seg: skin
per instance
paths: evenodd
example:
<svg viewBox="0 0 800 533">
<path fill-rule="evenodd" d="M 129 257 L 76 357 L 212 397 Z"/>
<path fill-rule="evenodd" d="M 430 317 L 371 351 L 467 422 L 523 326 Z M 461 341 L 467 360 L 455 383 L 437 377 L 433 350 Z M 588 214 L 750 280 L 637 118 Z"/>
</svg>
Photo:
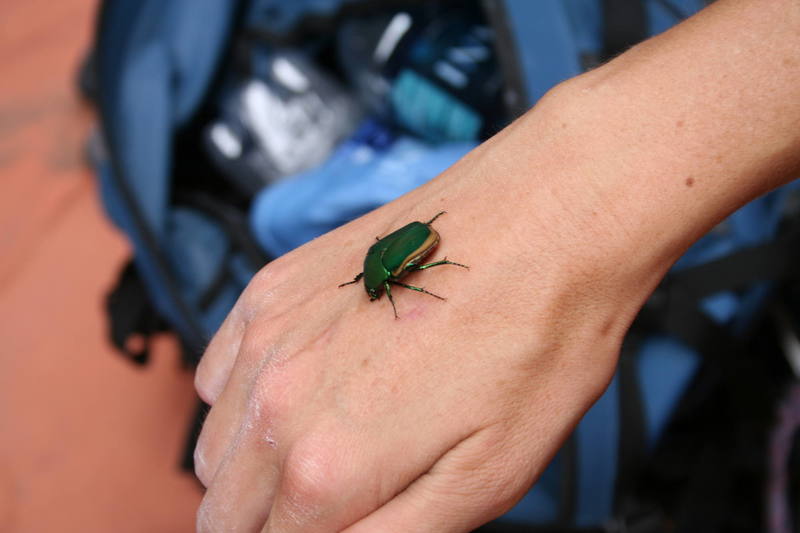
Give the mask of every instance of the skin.
<svg viewBox="0 0 800 533">
<path fill-rule="evenodd" d="M 606 387 L 616 365 L 621 339 L 641 305 L 672 263 L 693 242 L 740 205 L 800 174 L 800 5 L 795 1 L 719 1 L 685 23 L 636 47 L 606 65 L 554 88 L 535 108 L 427 185 L 294 251 L 265 267 L 253 280 L 209 346 L 196 375 L 197 391 L 212 407 L 196 450 L 197 475 L 208 489 L 197 517 L 199 531 L 331 532 L 465 532 L 507 511 L 532 485 L 570 431 Z M 472 269 L 437 269 L 409 275 L 404 281 L 448 296 L 447 303 L 406 290 L 398 300 L 398 321 L 359 291 L 338 290 L 337 285 L 357 272 L 374 237 L 443 210 L 449 213 L 435 223 L 442 239 L 435 256 L 457 257 Z"/>
</svg>

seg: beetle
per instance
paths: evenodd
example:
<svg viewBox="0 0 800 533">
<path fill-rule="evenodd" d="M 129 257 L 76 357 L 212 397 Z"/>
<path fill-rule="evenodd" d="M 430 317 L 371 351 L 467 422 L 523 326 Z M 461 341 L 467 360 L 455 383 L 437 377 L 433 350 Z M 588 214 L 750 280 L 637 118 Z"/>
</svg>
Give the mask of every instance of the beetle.
<svg viewBox="0 0 800 533">
<path fill-rule="evenodd" d="M 376 242 L 368 249 L 364 262 L 364 269 L 353 280 L 339 285 L 341 287 L 357 283 L 363 278 L 365 289 L 371 302 L 381 297 L 381 290 L 385 290 L 393 308 L 395 319 L 398 317 L 390 286 L 395 285 L 430 295 L 441 300 L 446 299 L 422 288 L 403 283 L 399 280 L 409 273 L 441 265 L 453 265 L 465 268 L 469 266 L 450 261 L 446 259 L 425 264 L 419 264 L 436 247 L 440 240 L 439 233 L 430 226 L 437 218 L 446 213 L 442 211 L 425 223 L 418 221 L 412 222 L 382 238 L 376 237 Z"/>
</svg>

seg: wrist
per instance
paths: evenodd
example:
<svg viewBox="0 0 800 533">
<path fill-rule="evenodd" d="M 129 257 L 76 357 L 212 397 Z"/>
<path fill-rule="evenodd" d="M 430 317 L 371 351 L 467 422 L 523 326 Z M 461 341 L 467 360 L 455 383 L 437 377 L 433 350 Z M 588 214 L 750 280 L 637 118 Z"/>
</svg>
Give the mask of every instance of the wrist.
<svg viewBox="0 0 800 533">
<path fill-rule="evenodd" d="M 502 169 L 506 209 L 501 214 L 529 246 L 521 249 L 532 265 L 545 260 L 564 277 L 559 282 L 576 290 L 608 295 L 625 309 L 614 310 L 631 319 L 671 265 L 692 242 L 702 234 L 708 221 L 679 211 L 688 208 L 681 195 L 684 191 L 679 188 L 670 195 L 664 193 L 665 184 L 643 176 L 644 169 L 636 169 L 637 157 L 624 162 L 617 155 L 624 152 L 626 140 L 603 130 L 607 122 L 602 102 L 588 105 L 582 90 L 583 81 L 579 78 L 559 86 L 547 95 L 532 110 L 487 144 L 489 169 Z M 482 175 L 480 163 L 476 174 Z"/>
</svg>

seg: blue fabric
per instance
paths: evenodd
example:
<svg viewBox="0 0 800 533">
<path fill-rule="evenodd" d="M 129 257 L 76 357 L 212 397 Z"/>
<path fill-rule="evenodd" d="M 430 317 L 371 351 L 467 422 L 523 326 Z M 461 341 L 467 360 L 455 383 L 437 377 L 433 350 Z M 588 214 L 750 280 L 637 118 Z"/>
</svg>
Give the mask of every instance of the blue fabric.
<svg viewBox="0 0 800 533">
<path fill-rule="evenodd" d="M 700 362 L 697 354 L 676 340 L 657 334 L 644 341 L 638 359 L 638 371 L 643 403 L 648 445 L 653 446 L 658 441 L 671 412 L 697 370 Z"/>
<path fill-rule="evenodd" d="M 226 0 L 175 0 L 167 3 L 157 0 L 119 0 L 105 4 L 103 16 L 106 22 L 97 47 L 104 132 L 132 190 L 146 221 L 158 237 L 163 236 L 171 159 L 171 145 L 174 128 L 191 115 L 208 86 L 211 75 L 227 42 L 236 3 Z"/>
<path fill-rule="evenodd" d="M 290 32 L 304 16 L 324 17 L 331 16 L 337 12 L 341 5 L 354 2 L 358 0 L 293 0 L 289 3 L 285 0 L 253 0 L 248 10 L 248 19 L 250 23 L 258 25 L 275 34 Z"/>
<path fill-rule="evenodd" d="M 585 416 L 577 428 L 578 467 L 578 478 L 576 516 L 576 525 L 596 525 L 605 523 L 611 516 L 616 475 L 619 428 L 619 416 L 618 383 L 615 375 L 606 391 Z"/>
<path fill-rule="evenodd" d="M 510 27 L 515 43 L 526 88 L 526 99 L 531 106 L 555 85 L 582 72 L 581 54 L 601 54 L 603 45 L 603 17 L 601 0 L 503 0 Z M 660 1 L 650 0 L 645 3 L 649 35 L 654 35 L 667 29 L 679 21 Z M 687 16 L 699 11 L 704 5 L 703 0 L 667 0 L 678 12 Z"/>
<path fill-rule="evenodd" d="M 561 472 L 563 458 L 559 452 L 545 470 L 537 483 L 528 493 L 524 495 L 520 502 L 503 516 L 503 519 L 519 523 L 546 523 L 556 521 L 560 507 L 562 477 Z"/>
<path fill-rule="evenodd" d="M 277 257 L 308 241 L 380 206 L 423 184 L 453 164 L 476 145 L 471 142 L 449 143 L 433 146 L 408 136 L 395 137 L 375 121 L 367 120 L 352 139 L 340 146 L 326 162 L 316 169 L 280 181 L 258 194 L 251 211 L 251 224 L 256 237 L 265 250 Z"/>
<path fill-rule="evenodd" d="M 163 280 L 155 265 L 155 260 L 151 250 L 144 240 L 136 225 L 132 219 L 132 215 L 114 181 L 110 167 L 107 160 L 94 161 L 104 205 L 111 218 L 126 234 L 136 252 L 134 256 L 137 270 L 148 289 L 148 294 L 154 306 L 158 311 L 176 330 L 185 339 L 193 339 L 195 332 L 192 326 L 165 289 Z M 206 339 L 197 339 L 198 346 Z"/>
<path fill-rule="evenodd" d="M 603 14 L 601 2 L 597 0 L 565 0 L 563 4 L 578 53 L 598 55 L 603 47 Z"/>
<path fill-rule="evenodd" d="M 211 285 L 224 265 L 230 246 L 226 234 L 213 220 L 195 210 L 183 207 L 176 207 L 169 212 L 167 257 L 183 292 L 191 297 L 190 303 L 197 305 L 200 295 L 205 288 Z"/>
<path fill-rule="evenodd" d="M 173 75 L 172 84 L 176 93 L 174 115 L 173 121 L 179 126 L 191 118 L 210 84 L 212 76 L 219 65 L 222 53 L 227 49 L 233 24 L 233 20 L 238 1 L 226 0 L 171 0 L 164 3 L 170 6 L 170 27 L 167 33 L 173 65 Z"/>
<path fill-rule="evenodd" d="M 675 17 L 674 12 L 680 13 L 684 19 L 697 12 L 705 6 L 707 0 L 648 0 L 646 3 L 649 28 L 649 35 L 655 35 L 667 30 L 678 22 Z M 673 9 L 668 9 L 665 4 L 671 5 Z"/>
<path fill-rule="evenodd" d="M 111 217 L 126 233 L 134 245 L 137 268 L 157 309 L 178 331 L 184 339 L 202 344 L 192 323 L 200 322 L 207 338 L 215 330 L 243 286 L 232 287 L 207 310 L 188 317 L 166 290 L 168 282 L 156 266 L 154 251 L 146 240 L 131 210 L 140 211 L 147 230 L 157 239 L 156 244 L 167 256 L 183 286 L 179 289 L 189 302 L 196 301 L 207 268 L 220 259 L 198 253 L 198 242 L 219 253 L 227 244 L 206 225 L 197 226 L 211 232 L 193 231 L 192 226 L 200 220 L 181 213 L 169 214 L 167 203 L 170 189 L 171 149 L 175 128 L 191 116 L 208 87 L 211 76 L 226 46 L 237 2 L 228 0 L 117 0 L 104 3 L 100 36 L 96 46 L 103 130 L 110 152 L 125 174 L 114 177 L 108 160 L 97 162 L 104 204 Z M 132 206 L 117 184 L 118 179 L 124 179 L 136 205 Z M 199 241 L 191 240 L 202 235 Z"/>
<path fill-rule="evenodd" d="M 565 2 L 561 0 L 538 0 L 534 2 L 527 0 L 504 0 L 509 25 L 515 40 L 521 69 L 527 90 L 526 99 L 531 104 L 535 103 L 551 88 L 558 83 L 579 74 L 581 70 L 580 55 Z"/>
</svg>

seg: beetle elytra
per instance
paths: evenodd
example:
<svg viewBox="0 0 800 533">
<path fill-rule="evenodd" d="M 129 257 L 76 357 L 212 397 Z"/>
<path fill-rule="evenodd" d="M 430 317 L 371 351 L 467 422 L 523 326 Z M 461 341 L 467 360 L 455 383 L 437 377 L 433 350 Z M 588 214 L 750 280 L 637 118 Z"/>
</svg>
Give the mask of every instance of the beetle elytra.
<svg viewBox="0 0 800 533">
<path fill-rule="evenodd" d="M 364 269 L 353 280 L 339 285 L 339 287 L 357 283 L 363 278 L 365 289 L 371 302 L 378 299 L 384 289 L 394 310 L 394 317 L 398 317 L 390 286 L 395 285 L 427 294 L 442 300 L 443 298 L 424 289 L 403 283 L 399 280 L 408 273 L 441 265 L 453 265 L 469 269 L 468 266 L 450 261 L 446 259 L 425 264 L 419 264 L 436 247 L 440 239 L 438 232 L 431 227 L 432 222 L 445 213 L 443 210 L 426 223 L 417 221 L 412 222 L 382 238 L 376 238 L 377 242 L 370 247 L 364 260 Z"/>
</svg>

